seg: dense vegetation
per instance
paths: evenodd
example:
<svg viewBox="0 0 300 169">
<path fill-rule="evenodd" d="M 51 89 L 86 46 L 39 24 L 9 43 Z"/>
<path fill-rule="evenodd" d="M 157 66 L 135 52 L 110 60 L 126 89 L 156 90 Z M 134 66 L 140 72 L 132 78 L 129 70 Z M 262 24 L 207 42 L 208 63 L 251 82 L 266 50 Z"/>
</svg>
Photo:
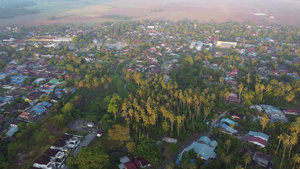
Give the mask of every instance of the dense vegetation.
<svg viewBox="0 0 300 169">
<path fill-rule="evenodd" d="M 255 44 L 258 38 L 262 39 L 267 36 L 279 41 L 298 44 L 300 29 L 284 26 L 277 30 L 261 30 L 257 37 L 252 34 L 260 29 L 250 22 L 251 31 L 243 24 L 229 22 L 217 25 L 207 24 L 185 21 L 172 22 L 166 21 L 138 21 L 126 23 L 105 23 L 100 26 L 87 27 L 82 25 L 72 26 L 57 26 L 26 28 L 20 28 L 20 34 L 26 34 L 31 31 L 54 33 L 68 28 L 75 31 L 80 29 L 84 31 L 73 38 L 74 46 L 80 49 L 88 47 L 94 37 L 98 38 L 103 42 L 110 36 L 113 43 L 121 39 L 130 45 L 124 48 L 131 50 L 123 55 L 113 52 L 106 52 L 104 44 L 98 52 L 95 48 L 90 48 L 90 53 L 104 62 L 98 63 L 87 63 L 83 58 L 89 54 L 83 52 L 76 55 L 65 45 L 58 49 L 51 48 L 47 49 L 43 46 L 26 45 L 22 51 L 16 51 L 12 48 L 7 46 L 0 47 L 1 51 L 5 51 L 3 58 L 13 58 L 21 65 L 28 58 L 36 60 L 33 56 L 37 53 L 46 53 L 56 55 L 53 59 L 47 58 L 48 63 L 68 72 L 82 77 L 65 80 L 65 88 L 77 87 L 77 93 L 65 97 L 54 106 L 46 118 L 38 123 L 19 125 L 20 130 L 14 137 L 13 141 L 8 144 L 1 142 L 0 167 L 6 168 L 10 164 L 9 168 L 13 168 L 19 154 L 26 154 L 28 160 L 25 167 L 30 166 L 53 141 L 62 133 L 70 130 L 65 127 L 73 120 L 78 118 L 100 123 L 108 136 L 103 138 L 116 143 L 119 150 L 126 146 L 130 155 L 138 155 L 144 157 L 153 163 L 155 168 L 162 164 L 168 153 L 176 153 L 179 145 L 168 143 L 166 153 L 160 154 L 164 149 L 155 143 L 163 136 L 175 137 L 184 143 L 194 138 L 208 133 L 211 121 L 226 110 L 240 113 L 246 116 L 247 120 L 241 120 L 236 128 L 243 134 L 251 130 L 261 130 L 270 136 L 270 144 L 264 149 L 251 145 L 247 145 L 234 137 L 223 133 L 216 129 L 212 132 L 219 144 L 216 151 L 218 158 L 203 166 L 204 161 L 199 158 L 195 157 L 195 152 L 191 151 L 183 155 L 182 168 L 233 168 L 250 165 L 248 152 L 261 151 L 272 155 L 275 165 L 288 168 L 293 166 L 299 145 L 297 141 L 300 123 L 299 118 L 291 118 L 296 124 L 279 122 L 269 123 L 268 118 L 263 117 L 261 122 L 254 122 L 250 120 L 257 113 L 247 109 L 250 104 L 268 104 L 291 108 L 295 108 L 299 105 L 300 91 L 300 81 L 290 78 L 284 73 L 277 76 L 270 75 L 267 79 L 262 79 L 260 71 L 251 70 L 263 65 L 262 60 L 271 58 L 260 45 L 256 47 L 260 58 L 247 62 L 241 59 L 235 50 L 227 50 L 225 55 L 220 58 L 214 57 L 209 51 L 195 52 L 189 50 L 185 52 L 179 51 L 179 65 L 170 72 L 171 81 L 166 82 L 166 76 L 159 74 L 128 72 L 125 65 L 135 58 L 147 53 L 145 49 L 161 44 L 160 39 L 153 40 L 151 36 L 126 33 L 136 31 L 143 32 L 142 26 L 158 24 L 164 25 L 157 30 L 181 38 L 175 41 L 171 39 L 163 39 L 169 44 L 175 46 L 181 44 L 189 45 L 185 42 L 187 38 L 200 40 L 204 40 L 213 35 L 220 40 L 233 40 L 237 37 L 244 37 L 239 41 L 243 44 Z M 81 164 L 86 164 L 93 168 L 116 168 L 118 163 L 108 159 L 105 148 L 97 145 L 83 149 L 76 157 L 68 158 L 68 167 L 73 168 L 81 168 Z M 274 70 L 281 64 L 299 73 L 300 69 L 299 64 L 285 64 L 284 60 L 291 60 L 300 56 L 290 44 L 277 44 L 281 51 L 275 54 L 279 60 L 266 63 L 268 67 Z M 234 79 L 238 84 L 238 88 L 233 91 L 232 86 L 225 83 L 223 77 L 224 72 L 239 69 L 239 76 Z M 226 101 L 232 91 L 241 99 L 241 104 L 233 104 Z M 220 71 L 204 66 L 202 61 L 222 63 Z M 174 168 L 180 168 L 172 163 L 167 167 Z M 6 67 L 5 59 L 1 63 L 1 68 Z M 134 47 L 133 41 L 143 41 Z M 91 156 L 90 161 L 83 159 L 87 155 Z M 264 46 L 274 46 L 274 44 L 265 43 Z M 124 59 L 124 63 L 118 63 L 118 59 Z M 196 159 L 195 163 L 189 163 L 190 159 Z M 223 30 L 218 34 L 213 34 L 217 30 Z M 165 48 L 159 50 L 165 53 Z M 60 81 L 65 79 L 61 76 Z"/>
</svg>

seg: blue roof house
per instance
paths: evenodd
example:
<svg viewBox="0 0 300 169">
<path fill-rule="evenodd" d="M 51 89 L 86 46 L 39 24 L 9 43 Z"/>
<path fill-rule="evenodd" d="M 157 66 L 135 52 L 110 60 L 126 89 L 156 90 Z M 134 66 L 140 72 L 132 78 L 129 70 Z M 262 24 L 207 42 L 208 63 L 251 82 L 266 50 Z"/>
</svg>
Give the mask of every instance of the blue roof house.
<svg viewBox="0 0 300 169">
<path fill-rule="evenodd" d="M 269 140 L 269 136 L 261 132 L 259 132 L 249 131 L 248 135 L 255 137 L 258 137 L 264 140 L 268 141 Z"/>
<path fill-rule="evenodd" d="M 48 108 L 52 106 L 52 104 L 50 102 L 44 101 L 40 103 L 36 106 L 42 106 L 40 107 Z"/>
<path fill-rule="evenodd" d="M 0 73 L 0 80 L 4 80 L 5 77 L 10 75 L 10 73 Z"/>
<path fill-rule="evenodd" d="M 181 161 L 182 155 L 184 152 L 187 152 L 193 149 L 197 154 L 197 155 L 201 157 L 202 159 L 207 160 L 211 158 L 215 158 L 216 156 L 215 149 L 218 144 L 215 140 L 211 141 L 207 136 L 202 136 L 196 141 L 198 142 L 194 142 L 180 153 L 178 157 L 178 158 L 175 163 L 179 165 L 181 165 Z"/>
<path fill-rule="evenodd" d="M 46 82 L 46 78 L 37 78 L 34 82 L 39 85 L 41 81 Z"/>
<path fill-rule="evenodd" d="M 204 160 L 208 160 L 208 159 L 213 157 L 214 156 L 214 152 L 215 148 L 208 146 L 210 145 L 194 142 L 185 150 L 188 151 L 192 149 L 194 149 L 197 154 L 201 156 Z"/>
<path fill-rule="evenodd" d="M 206 144 L 208 144 L 212 141 L 206 136 L 204 136 L 200 137 L 197 141 L 198 142 L 202 142 Z"/>
<path fill-rule="evenodd" d="M 46 110 L 42 105 L 37 105 L 33 107 L 32 111 L 37 114 L 41 114 L 47 111 Z"/>
<path fill-rule="evenodd" d="M 11 78 L 11 83 L 15 84 L 19 85 L 17 84 L 22 84 L 25 79 L 29 77 L 30 76 L 13 76 L 9 77 Z"/>
<path fill-rule="evenodd" d="M 212 141 L 208 144 L 212 147 L 217 147 L 218 145 L 217 141 L 214 140 Z"/>
<path fill-rule="evenodd" d="M 221 122 L 231 124 L 237 125 L 239 124 L 227 118 L 223 118 L 221 121 Z"/>
<path fill-rule="evenodd" d="M 18 127 L 16 126 L 14 127 L 10 127 L 6 134 L 8 137 L 12 137 L 14 133 L 16 133 L 18 131 Z"/>
<path fill-rule="evenodd" d="M 228 124 L 223 123 L 219 126 L 228 132 L 232 134 L 238 133 L 236 132 L 238 131 L 234 129 L 227 125 Z"/>
</svg>

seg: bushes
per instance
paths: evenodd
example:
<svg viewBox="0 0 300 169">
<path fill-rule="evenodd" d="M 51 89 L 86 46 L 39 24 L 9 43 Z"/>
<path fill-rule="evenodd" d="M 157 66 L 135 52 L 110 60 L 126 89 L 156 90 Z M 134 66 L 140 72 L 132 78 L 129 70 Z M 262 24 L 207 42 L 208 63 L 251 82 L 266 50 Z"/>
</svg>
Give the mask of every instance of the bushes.
<svg viewBox="0 0 300 169">
<path fill-rule="evenodd" d="M 168 147 L 168 150 L 174 153 L 178 151 L 179 148 L 177 144 L 175 143 L 170 143 Z"/>
</svg>

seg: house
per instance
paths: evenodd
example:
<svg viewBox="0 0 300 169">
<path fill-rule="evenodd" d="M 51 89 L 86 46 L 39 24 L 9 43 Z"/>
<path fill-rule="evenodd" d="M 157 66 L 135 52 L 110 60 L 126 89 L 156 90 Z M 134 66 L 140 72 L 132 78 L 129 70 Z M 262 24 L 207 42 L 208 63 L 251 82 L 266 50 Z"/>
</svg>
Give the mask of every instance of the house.
<svg viewBox="0 0 300 169">
<path fill-rule="evenodd" d="M 54 84 L 55 84 L 59 82 L 59 80 L 57 79 L 52 79 L 47 83 Z"/>
<path fill-rule="evenodd" d="M 7 136 L 11 138 L 15 132 L 16 133 L 18 131 L 18 127 L 16 126 L 12 126 L 14 127 L 10 127 L 6 133 Z"/>
<path fill-rule="evenodd" d="M 246 141 L 254 144 L 264 148 L 267 144 L 268 142 L 266 140 L 259 138 L 261 137 L 257 137 L 249 136 L 250 135 L 244 137 L 245 142 Z"/>
<path fill-rule="evenodd" d="M 27 95 L 25 99 L 23 100 L 30 103 L 31 102 L 36 101 L 34 100 L 39 100 L 39 99 L 44 93 L 45 92 L 36 91 L 34 92 L 33 92 Z"/>
<path fill-rule="evenodd" d="M 42 156 L 37 159 L 33 165 L 33 167 L 41 168 L 46 169 L 52 169 L 56 168 L 56 167 L 53 160 L 48 155 L 44 154 Z"/>
<path fill-rule="evenodd" d="M 217 41 L 216 46 L 222 48 L 235 48 L 237 44 L 237 42 L 233 42 L 223 41 Z"/>
<path fill-rule="evenodd" d="M 48 149 L 43 153 L 50 157 L 55 161 L 55 163 L 61 164 L 62 160 L 63 162 L 66 157 L 66 153 L 62 151 L 58 150 L 50 149 L 50 148 Z"/>
<path fill-rule="evenodd" d="M 201 156 L 202 159 L 207 160 L 211 158 L 213 158 L 217 155 L 214 152 L 215 148 L 209 146 L 209 145 L 201 143 L 194 142 L 185 150 L 188 151 L 192 149 L 194 149 L 196 153 L 200 156 Z"/>
<path fill-rule="evenodd" d="M 273 168 L 273 164 L 274 164 L 272 160 L 271 161 L 271 156 L 260 152 L 256 152 L 253 157 L 253 161 L 254 161 L 258 164 L 262 166 L 268 168 L 266 169 L 271 169 Z"/>
<path fill-rule="evenodd" d="M 120 169 L 132 169 L 147 168 L 151 166 L 151 163 L 147 160 L 141 157 L 133 157 L 131 161 L 127 156 L 124 156 L 120 158 L 121 165 L 120 163 L 119 168 Z"/>
<path fill-rule="evenodd" d="M 233 93 L 229 93 L 229 97 L 226 98 L 226 101 L 234 103 L 240 103 L 240 98 L 239 100 L 237 94 Z"/>
<path fill-rule="evenodd" d="M 214 151 L 216 147 L 219 144 L 215 141 L 210 139 L 206 136 L 202 136 L 196 141 L 195 141 L 189 146 L 182 151 L 179 155 L 176 161 L 176 164 L 181 165 L 181 159 L 184 152 L 188 152 L 189 150 L 194 149 L 194 150 L 198 156 L 205 160 L 207 160 L 211 158 L 215 158 L 216 157 L 216 153 Z"/>
<path fill-rule="evenodd" d="M 299 113 L 297 109 L 289 109 L 282 111 L 286 114 L 298 115 Z"/>
<path fill-rule="evenodd" d="M 131 161 L 127 156 L 124 156 L 120 158 L 120 160 L 121 164 L 118 165 L 119 169 L 125 169 L 125 165 L 124 164 Z"/>
<path fill-rule="evenodd" d="M 269 136 L 261 132 L 259 132 L 249 131 L 248 135 L 251 136 L 260 138 L 267 141 L 269 140 Z"/>
<path fill-rule="evenodd" d="M 147 168 L 151 166 L 151 163 L 147 160 L 143 158 L 139 157 L 135 157 L 132 159 L 135 164 L 138 168 Z"/>
<path fill-rule="evenodd" d="M 132 161 L 128 161 L 130 162 L 124 163 L 125 168 L 123 169 L 138 169 L 134 162 Z"/>
<path fill-rule="evenodd" d="M 52 149 L 66 152 L 68 149 L 67 144 L 66 146 L 66 141 L 64 139 L 60 138 L 59 138 L 51 145 L 50 149 Z"/>
<path fill-rule="evenodd" d="M 30 166 L 32 167 L 27 168 L 30 169 L 41 169 L 36 167 Z"/>
<path fill-rule="evenodd" d="M 14 119 L 12 123 L 11 121 L 10 127 L 17 127 L 18 124 L 24 121 L 17 119 L 15 119 L 15 121 Z"/>
<path fill-rule="evenodd" d="M 31 113 L 24 112 L 22 113 L 18 116 L 20 118 L 27 119 L 30 114 Z"/>
<path fill-rule="evenodd" d="M 45 108 L 41 105 L 37 105 L 35 106 L 31 109 L 31 113 L 34 113 L 40 115 L 43 113 L 45 113 L 47 109 Z"/>
<path fill-rule="evenodd" d="M 21 103 L 17 103 L 14 107 L 14 109 L 18 112 L 23 112 L 29 109 L 30 107 L 30 105 L 25 104 Z"/>
<path fill-rule="evenodd" d="M 238 120 L 246 118 L 245 117 L 245 116 L 239 113 L 233 112 L 227 112 L 226 115 L 231 116 L 234 120 Z"/>
<path fill-rule="evenodd" d="M 64 78 L 67 79 L 75 77 L 75 74 L 66 74 Z"/>
<path fill-rule="evenodd" d="M 164 141 L 168 143 L 177 143 L 178 140 L 173 138 L 165 137 L 164 136 L 163 141 Z"/>
<path fill-rule="evenodd" d="M 218 126 L 227 132 L 229 132 L 231 134 L 236 134 L 237 132 L 238 131 L 228 125 L 224 123 L 223 123 Z"/>
<path fill-rule="evenodd" d="M 234 124 L 232 125 L 237 125 L 239 124 L 227 118 L 224 118 L 220 121 L 223 123 L 225 123 L 229 125 Z"/>
</svg>

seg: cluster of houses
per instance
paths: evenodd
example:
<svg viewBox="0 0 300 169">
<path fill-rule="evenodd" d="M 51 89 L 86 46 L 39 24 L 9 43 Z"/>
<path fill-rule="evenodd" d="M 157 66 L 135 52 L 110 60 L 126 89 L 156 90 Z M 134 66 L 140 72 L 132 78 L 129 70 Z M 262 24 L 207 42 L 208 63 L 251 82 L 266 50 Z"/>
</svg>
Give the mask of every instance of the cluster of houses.
<svg viewBox="0 0 300 169">
<path fill-rule="evenodd" d="M 280 121 L 284 123 L 290 122 L 289 121 L 285 114 L 288 114 L 299 115 L 299 110 L 295 109 L 289 109 L 281 110 L 277 107 L 270 105 L 266 105 L 263 104 L 259 105 L 253 105 L 248 108 L 251 109 L 252 109 L 258 112 L 259 113 L 259 117 L 261 117 L 260 113 L 265 113 L 269 118 L 271 122 L 276 122 Z"/>
<path fill-rule="evenodd" d="M 68 90 L 64 88 L 63 81 L 59 81 L 57 77 L 65 75 L 66 78 L 71 75 L 48 64 L 43 58 L 38 61 L 29 60 L 22 64 L 18 64 L 15 60 L 11 60 L 9 65 L 4 68 L 4 72 L 0 72 L 0 77 L 1 89 L 6 90 L 0 98 L 0 109 L 2 113 L 0 113 L 0 133 L 4 132 L 6 136 L 5 138 L 10 139 L 14 133 L 18 131 L 17 125 L 22 122 L 27 122 L 31 123 L 41 119 L 44 115 L 48 113 L 51 108 L 60 98 L 68 93 L 75 92 L 75 89 Z"/>
<path fill-rule="evenodd" d="M 44 152 L 34 163 L 29 169 L 55 169 L 64 167 L 65 161 L 67 157 L 68 156 L 66 152 L 69 150 L 75 149 L 80 143 L 80 136 L 73 135 L 66 133 L 62 135 L 51 145 L 51 147 Z"/>
</svg>

